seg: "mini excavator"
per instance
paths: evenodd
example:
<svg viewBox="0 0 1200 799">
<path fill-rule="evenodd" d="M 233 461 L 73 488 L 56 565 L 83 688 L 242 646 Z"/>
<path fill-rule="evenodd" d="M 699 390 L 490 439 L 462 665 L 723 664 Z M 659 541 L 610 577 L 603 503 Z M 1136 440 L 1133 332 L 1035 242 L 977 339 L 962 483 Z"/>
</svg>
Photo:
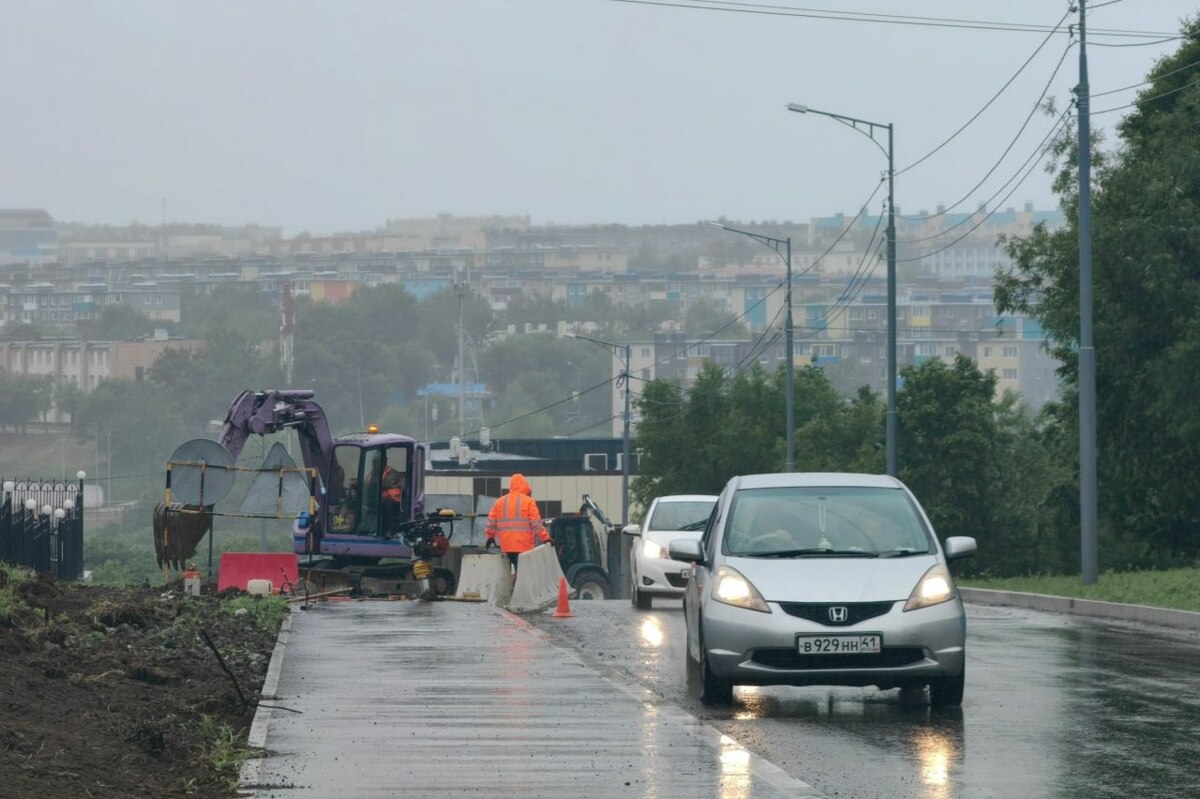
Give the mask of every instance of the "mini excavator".
<svg viewBox="0 0 1200 799">
<path fill-rule="evenodd" d="M 388 561 L 388 571 L 419 582 L 421 598 L 429 599 L 454 590 L 452 572 L 435 568 L 431 560 L 447 553 L 456 515 L 450 511 L 425 512 L 424 482 L 427 447 L 404 435 L 381 433 L 373 425 L 363 432 L 332 438 L 324 411 L 314 400 L 312 390 L 242 391 L 229 406 L 217 443 L 202 438 L 188 444 L 203 444 L 212 485 L 220 469 L 230 470 L 250 436 L 295 430 L 303 461 L 310 478 L 306 480 L 309 510 L 298 512 L 293 525 L 293 550 L 304 558 L 301 572 L 364 571 Z M 168 464 L 167 501 L 155 508 L 154 531 L 158 564 L 179 568 L 194 555 L 198 544 L 212 528 L 215 500 L 206 500 L 202 487 L 196 503 L 170 502 L 171 475 L 181 467 Z M 303 470 L 292 469 L 293 479 Z"/>
</svg>

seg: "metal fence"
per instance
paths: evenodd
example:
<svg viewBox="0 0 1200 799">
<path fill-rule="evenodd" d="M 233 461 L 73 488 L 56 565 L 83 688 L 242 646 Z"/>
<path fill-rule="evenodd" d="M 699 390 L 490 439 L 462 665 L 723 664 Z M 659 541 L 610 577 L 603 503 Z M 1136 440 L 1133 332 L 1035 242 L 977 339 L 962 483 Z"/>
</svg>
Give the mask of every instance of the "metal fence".
<svg viewBox="0 0 1200 799">
<path fill-rule="evenodd" d="M 50 572 L 65 580 L 79 579 L 83 573 L 83 482 L 25 479 L 0 479 L 0 561 L 28 567 L 38 572 Z"/>
</svg>

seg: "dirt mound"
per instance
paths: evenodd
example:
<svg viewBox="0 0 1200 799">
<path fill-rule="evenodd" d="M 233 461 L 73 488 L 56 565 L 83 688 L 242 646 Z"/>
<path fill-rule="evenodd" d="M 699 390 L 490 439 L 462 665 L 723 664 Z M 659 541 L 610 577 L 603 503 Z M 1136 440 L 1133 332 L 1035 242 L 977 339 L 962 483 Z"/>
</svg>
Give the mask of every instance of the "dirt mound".
<svg viewBox="0 0 1200 799">
<path fill-rule="evenodd" d="M 120 589 L 59 582 L 47 575 L 23 580 L 9 574 L 0 588 L 0 751 L 0 799 L 107 797 L 194 797 L 212 799 L 236 796 L 236 778 L 246 736 L 285 608 L 280 601 L 238 596 L 184 597 L 178 589 Z M 205 639 L 205 633 L 234 677 L 230 678 Z"/>
</svg>

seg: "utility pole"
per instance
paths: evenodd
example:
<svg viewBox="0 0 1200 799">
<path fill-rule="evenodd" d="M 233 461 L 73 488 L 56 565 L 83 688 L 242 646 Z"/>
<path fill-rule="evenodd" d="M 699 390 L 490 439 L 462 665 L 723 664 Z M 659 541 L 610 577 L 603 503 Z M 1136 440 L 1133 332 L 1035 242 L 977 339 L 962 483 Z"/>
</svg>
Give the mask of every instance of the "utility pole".
<svg viewBox="0 0 1200 799">
<path fill-rule="evenodd" d="M 1083 584 L 1094 584 L 1098 578 L 1097 488 L 1096 417 L 1096 357 L 1093 343 L 1092 312 L 1093 289 L 1092 285 L 1090 153 L 1090 90 L 1088 80 L 1086 49 L 1086 0 L 1079 0 L 1080 19 L 1079 82 L 1076 93 L 1078 133 L 1079 207 L 1078 213 L 1080 273 L 1080 334 L 1078 358 L 1080 494 L 1081 532 L 1081 570 Z"/>
<path fill-rule="evenodd" d="M 627 343 L 624 346 L 624 368 L 623 372 L 624 398 L 623 425 L 622 491 L 622 527 L 629 524 L 629 515 L 628 511 L 629 499 L 630 434 L 630 404 L 631 388 L 630 384 L 631 354 L 631 345 Z"/>
<path fill-rule="evenodd" d="M 887 331 L 887 404 L 885 433 L 886 437 L 886 473 L 894 477 L 898 476 L 898 457 L 897 374 L 897 294 L 895 217 L 894 208 L 894 188 L 893 123 L 887 123 L 888 188 L 887 261 L 887 308 L 888 312 Z"/>
<path fill-rule="evenodd" d="M 465 335 L 464 331 L 466 284 L 462 282 L 456 282 L 456 292 L 458 299 L 458 336 L 459 398 L 458 407 L 459 417 L 458 432 L 460 436 L 465 432 L 466 371 L 465 363 L 464 344 Z"/>
</svg>

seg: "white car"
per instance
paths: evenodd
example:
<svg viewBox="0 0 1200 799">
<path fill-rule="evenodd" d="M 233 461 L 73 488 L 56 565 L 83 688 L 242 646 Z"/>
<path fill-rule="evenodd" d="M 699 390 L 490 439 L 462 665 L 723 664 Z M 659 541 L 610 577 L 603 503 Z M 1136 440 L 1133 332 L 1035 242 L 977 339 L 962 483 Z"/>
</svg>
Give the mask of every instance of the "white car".
<svg viewBox="0 0 1200 799">
<path fill-rule="evenodd" d="M 669 559 L 668 548 L 672 540 L 688 539 L 698 541 L 717 500 L 716 495 L 668 495 L 655 498 L 649 506 L 642 525 L 629 525 L 622 531 L 634 538 L 630 558 L 631 589 L 630 594 L 633 605 L 639 609 L 650 609 L 653 597 L 682 598 L 686 582 L 686 564 Z"/>
<path fill-rule="evenodd" d="M 914 495 L 898 480 L 883 475 L 790 473 L 739 476 L 730 479 L 700 540 L 672 540 L 670 555 L 693 566 L 683 602 L 687 631 L 687 680 L 704 704 L 732 702 L 734 685 L 875 685 L 882 689 L 928 687 L 931 705 L 960 705 L 964 694 L 966 616 L 948 564 L 977 551 L 973 537 L 948 537 L 943 547 Z"/>
</svg>

